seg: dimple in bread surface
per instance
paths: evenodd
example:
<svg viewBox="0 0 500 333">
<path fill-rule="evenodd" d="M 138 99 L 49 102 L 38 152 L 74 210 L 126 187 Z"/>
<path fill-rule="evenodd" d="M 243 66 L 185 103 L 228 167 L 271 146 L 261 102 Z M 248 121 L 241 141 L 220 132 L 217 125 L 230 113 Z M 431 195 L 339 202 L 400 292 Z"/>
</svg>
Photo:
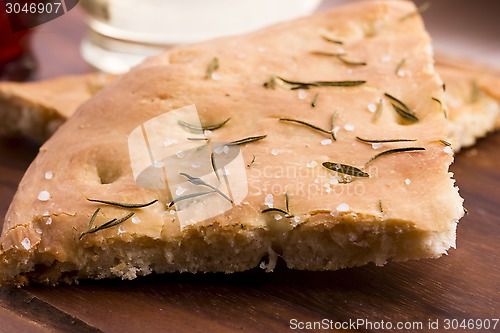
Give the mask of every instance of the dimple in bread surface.
<svg viewBox="0 0 500 333">
<path fill-rule="evenodd" d="M 428 37 L 418 16 L 401 21 L 401 17 L 416 9 L 411 3 L 375 1 L 351 5 L 322 14 L 271 27 L 245 36 L 226 38 L 175 49 L 150 59 L 113 83 L 81 107 L 43 147 L 23 179 L 7 214 L 1 239 L 0 276 L 2 283 L 25 284 L 31 282 L 56 283 L 80 278 L 133 277 L 153 272 L 186 271 L 240 271 L 258 266 L 264 256 L 269 256 L 269 270 L 279 254 L 290 267 L 305 269 L 335 269 L 370 263 L 383 264 L 387 261 L 438 257 L 454 246 L 456 223 L 463 213 L 460 197 L 448 170 L 453 156 L 439 140 L 447 140 L 448 123 L 434 98 L 442 98 L 441 81 L 433 69 Z M 240 146 L 248 181 L 248 194 L 242 203 L 211 219 L 183 228 L 167 206 L 172 199 L 168 191 L 146 189 L 137 185 L 132 173 L 127 143 L 128 135 L 138 126 L 169 111 L 195 104 L 202 123 L 212 124 L 231 117 L 226 125 L 212 132 L 211 139 L 226 142 L 257 135 L 268 135 L 265 139 Z M 85 197 L 124 202 L 148 202 L 158 198 L 158 203 L 136 211 L 140 224 L 128 220 L 115 227 L 80 238 L 98 204 L 86 201 Z M 356 136 L 373 139 L 407 138 L 416 140 L 410 145 L 426 148 L 422 151 L 386 155 L 373 161 L 367 169 L 371 177 L 357 179 L 347 184 L 336 184 L 337 174 L 322 167 L 322 162 L 331 161 L 360 167 L 376 154 L 384 150 L 409 146 L 403 143 L 384 143 L 380 149 L 356 140 Z M 316 87 L 294 90 L 281 81 L 275 89 L 265 89 L 262 84 L 272 75 L 299 81 L 364 80 L 365 84 L 354 87 Z M 324 142 L 329 136 L 304 127 L 278 121 L 282 117 L 306 120 L 321 127 L 328 127 L 334 112 L 338 113 L 336 120 L 336 142 Z M 412 108 L 420 121 L 413 124 L 403 124 L 384 93 L 396 96 Z M 283 205 L 286 192 L 289 196 L 289 207 L 294 216 L 277 219 L 274 213 L 262 213 L 268 195 L 272 194 L 276 208 Z M 366 61 L 367 66 L 351 66 L 334 58 L 315 55 L 311 51 L 344 52 L 349 58 Z M 126 209 L 107 207 L 99 214 L 97 224 L 126 215 Z M 205 79 L 206 67 L 215 56 L 219 59 L 220 67 L 212 78 Z M 384 103 L 380 118 L 374 122 L 370 104 Z M 406 59 L 404 76 L 395 74 L 394 70 L 401 59 Z M 341 39 L 345 44 L 339 45 L 325 41 L 323 35 Z M 317 93 L 318 97 L 314 109 L 310 103 Z"/>
</svg>

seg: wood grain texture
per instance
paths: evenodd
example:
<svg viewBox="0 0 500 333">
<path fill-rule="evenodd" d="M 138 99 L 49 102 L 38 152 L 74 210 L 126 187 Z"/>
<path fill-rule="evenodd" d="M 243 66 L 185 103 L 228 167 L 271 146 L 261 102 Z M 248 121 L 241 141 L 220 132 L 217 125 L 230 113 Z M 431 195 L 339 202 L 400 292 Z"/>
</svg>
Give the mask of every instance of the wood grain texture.
<svg viewBox="0 0 500 333">
<path fill-rule="evenodd" d="M 402 263 L 391 263 L 384 267 L 369 266 L 332 272 L 305 272 L 288 270 L 280 263 L 273 274 L 257 270 L 230 275 L 220 274 L 177 274 L 155 275 L 133 281 L 108 280 L 104 281 L 86 281 L 74 286 L 61 286 L 53 288 L 33 286 L 20 290 L 3 289 L 0 293 L 0 332 L 138 332 L 142 331 L 153 332 L 282 332 L 289 331 L 289 320 L 316 321 L 326 318 L 339 322 L 363 318 L 373 321 L 417 321 L 427 325 L 428 320 L 451 318 L 500 318 L 500 258 L 498 245 L 500 240 L 500 159 L 500 132 L 480 141 L 475 147 L 459 153 L 452 168 L 470 214 L 461 220 L 458 230 L 458 249 L 438 260 L 425 260 Z M 50 23 L 43 33 L 57 32 L 57 37 L 37 34 L 35 38 L 45 38 L 49 44 L 41 45 L 42 39 L 37 39 L 35 47 L 40 57 L 40 78 L 47 78 L 63 73 L 80 73 L 88 68 L 79 57 L 73 57 L 82 33 L 81 13 L 76 9 L 64 18 Z M 0 225 L 23 174 L 36 155 L 39 148 L 25 141 L 0 139 Z M 63 30 L 69 22 L 77 22 L 74 28 Z M 71 56 L 65 57 L 58 53 L 65 50 Z"/>
</svg>

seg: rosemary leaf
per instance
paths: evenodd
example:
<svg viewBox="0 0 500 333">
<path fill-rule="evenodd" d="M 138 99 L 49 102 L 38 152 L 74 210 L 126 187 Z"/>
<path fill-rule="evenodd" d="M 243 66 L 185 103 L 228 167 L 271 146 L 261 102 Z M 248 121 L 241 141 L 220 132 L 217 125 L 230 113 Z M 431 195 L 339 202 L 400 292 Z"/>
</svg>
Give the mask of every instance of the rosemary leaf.
<svg viewBox="0 0 500 333">
<path fill-rule="evenodd" d="M 382 113 L 383 109 L 383 103 L 382 98 L 377 105 L 377 107 L 375 113 L 373 117 L 372 122 L 373 123 L 377 122 L 377 121 L 380 117 Z"/>
<path fill-rule="evenodd" d="M 88 229 L 90 230 L 93 225 L 98 214 L 101 209 L 100 207 L 98 208 L 97 208 L 95 212 L 93 214 L 89 222 Z"/>
<path fill-rule="evenodd" d="M 276 76 L 272 74 L 268 80 L 264 82 L 263 86 L 267 89 L 275 89 L 276 85 Z"/>
<path fill-rule="evenodd" d="M 213 73 L 217 70 L 219 69 L 219 59 L 216 57 L 214 57 L 210 62 L 207 68 L 205 78 L 207 79 L 211 78 Z"/>
<path fill-rule="evenodd" d="M 406 58 L 403 58 L 398 64 L 396 67 L 395 72 L 396 76 L 400 70 L 401 70 L 404 65 L 406 61 Z"/>
<path fill-rule="evenodd" d="M 255 156 L 254 154 L 252 160 L 248 165 L 247 163 L 247 167 L 249 167 L 249 168 L 254 164 L 255 160 Z"/>
<path fill-rule="evenodd" d="M 384 151 L 372 157 L 369 161 L 365 163 L 365 167 L 370 163 L 379 158 L 386 155 L 397 153 L 406 152 L 419 151 L 423 151 L 426 149 L 422 147 L 406 147 L 404 148 L 397 148 Z"/>
<path fill-rule="evenodd" d="M 410 122 L 414 123 L 419 121 L 419 120 L 414 114 L 410 113 L 396 105 L 391 103 L 394 109 L 398 114 L 400 117 Z"/>
<path fill-rule="evenodd" d="M 304 86 L 305 87 L 349 87 L 358 86 L 363 84 L 367 82 L 362 80 L 352 81 L 318 81 L 306 82 L 294 81 L 288 80 L 278 76 L 277 78 L 279 79 L 285 83 L 295 86 L 296 87 L 292 87 L 292 89 L 297 89 L 297 87 L 301 87 L 302 90 Z"/>
<path fill-rule="evenodd" d="M 278 120 L 283 121 L 291 122 L 303 125 L 315 130 L 328 134 L 332 134 L 332 132 L 330 131 L 328 131 L 317 126 L 306 122 L 305 121 L 288 118 L 281 118 Z"/>
<path fill-rule="evenodd" d="M 330 133 L 333 141 L 336 141 L 335 128 L 335 122 L 338 115 L 338 111 L 336 111 L 332 114 L 331 127 L 331 131 Z"/>
<path fill-rule="evenodd" d="M 227 146 L 229 146 L 240 145 L 257 141 L 261 140 L 267 137 L 267 135 L 264 135 L 260 136 L 249 137 L 242 139 L 233 141 L 228 143 Z"/>
<path fill-rule="evenodd" d="M 382 200 L 379 200 L 379 207 L 381 212 L 384 212 Z"/>
<path fill-rule="evenodd" d="M 196 141 L 210 141 L 210 138 L 199 138 L 189 137 L 191 138 L 187 138 L 187 140 Z"/>
<path fill-rule="evenodd" d="M 202 132 L 206 130 L 215 130 L 225 125 L 231 118 L 230 117 L 225 120 L 219 123 L 212 125 L 202 126 L 198 126 L 190 124 L 182 120 L 178 120 L 178 124 L 185 128 L 189 130 L 198 132 Z"/>
<path fill-rule="evenodd" d="M 344 174 L 356 177 L 369 177 L 369 174 L 358 168 L 348 165 L 338 163 L 328 162 L 323 162 L 322 165 L 326 168 L 333 171 Z"/>
<path fill-rule="evenodd" d="M 374 143 L 386 143 L 403 142 L 407 142 L 418 141 L 415 139 L 379 139 L 381 140 L 375 139 L 365 139 L 358 136 L 355 138 L 362 142 L 371 144 Z"/>
<path fill-rule="evenodd" d="M 442 87 L 443 91 L 446 92 L 446 86 L 445 82 L 443 82 Z"/>
<path fill-rule="evenodd" d="M 414 112 L 404 103 L 400 100 L 393 96 L 388 93 L 384 93 L 384 95 L 393 101 L 399 104 L 407 113 L 414 114 Z"/>
<path fill-rule="evenodd" d="M 345 58 L 345 55 L 340 55 L 336 57 L 342 62 L 347 65 L 354 66 L 366 66 L 367 64 L 366 62 L 362 61 L 356 61 L 350 60 Z"/>
<path fill-rule="evenodd" d="M 442 101 L 434 97 L 432 97 L 432 100 L 436 101 L 440 106 L 440 108 L 443 112 L 446 119 L 447 117 L 447 113 L 443 106 L 443 103 L 441 102 Z"/>
<path fill-rule="evenodd" d="M 404 21 L 410 18 L 419 14 L 421 14 L 426 11 L 431 7 L 431 2 L 429 1 L 427 1 L 417 8 L 416 10 L 409 13 L 400 18 L 400 21 Z"/>
<path fill-rule="evenodd" d="M 334 53 L 330 52 L 320 51 L 311 51 L 310 53 L 314 55 L 322 56 L 333 57 L 337 57 L 345 55 L 345 53 L 341 52 Z"/>
<path fill-rule="evenodd" d="M 93 202 L 101 203 L 113 206 L 117 206 L 123 208 L 128 208 L 132 209 L 143 208 L 151 205 L 157 202 L 158 200 L 156 199 L 150 202 L 142 204 L 136 204 L 124 203 L 112 201 L 93 199 L 91 199 L 87 198 L 88 201 Z"/>
<path fill-rule="evenodd" d="M 343 45 L 344 43 L 342 41 L 330 38 L 330 37 L 323 35 L 322 34 L 322 39 L 328 42 L 340 45 Z"/>
<path fill-rule="evenodd" d="M 203 186 L 207 187 L 211 189 L 220 195 L 225 199 L 231 203 L 233 203 L 233 200 L 228 197 L 228 196 L 218 189 L 202 180 L 201 178 L 193 177 L 186 173 L 181 173 L 179 174 L 189 179 L 188 180 L 188 181 L 193 184 L 199 186 Z"/>
<path fill-rule="evenodd" d="M 469 215 L 469 212 L 464 206 L 463 209 L 465 215 Z"/>
<path fill-rule="evenodd" d="M 285 202 L 286 212 L 289 213 L 289 197 L 287 192 L 285 192 Z"/>
<path fill-rule="evenodd" d="M 176 198 L 169 203 L 168 207 L 172 207 L 175 204 L 181 201 L 197 197 L 213 193 L 215 193 L 216 192 L 212 190 L 212 191 L 199 192 L 180 196 Z"/>
<path fill-rule="evenodd" d="M 212 168 L 216 176 L 219 183 L 220 183 L 220 177 L 218 173 L 218 171 L 215 160 L 215 153 L 213 152 L 211 152 L 211 162 Z"/>
<path fill-rule="evenodd" d="M 319 93 L 316 93 L 311 103 L 311 107 L 314 107 L 312 108 L 316 107 Z"/>
<path fill-rule="evenodd" d="M 289 213 L 281 209 L 277 208 L 268 208 L 266 209 L 265 209 L 261 211 L 262 213 L 273 212 L 278 212 L 284 214 L 286 218 L 291 217 L 292 217 Z"/>
<path fill-rule="evenodd" d="M 91 229 L 90 228 L 86 231 L 80 234 L 79 240 L 80 239 L 81 240 L 85 235 L 97 232 L 106 229 L 110 228 L 122 223 L 132 217 L 132 216 L 136 213 L 132 212 L 120 219 L 115 218 L 99 226 L 95 227 Z"/>
<path fill-rule="evenodd" d="M 440 140 L 438 141 L 446 146 L 451 146 L 451 143 L 448 142 L 444 140 Z"/>
</svg>

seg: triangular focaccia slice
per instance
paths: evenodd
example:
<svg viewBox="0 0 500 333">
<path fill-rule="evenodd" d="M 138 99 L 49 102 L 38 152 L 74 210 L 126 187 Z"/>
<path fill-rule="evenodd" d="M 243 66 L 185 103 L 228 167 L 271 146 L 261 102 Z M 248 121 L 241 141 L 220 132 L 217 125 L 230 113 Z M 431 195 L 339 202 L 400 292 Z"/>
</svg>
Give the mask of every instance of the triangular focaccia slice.
<svg viewBox="0 0 500 333">
<path fill-rule="evenodd" d="M 43 147 L 23 179 L 8 212 L 1 238 L 1 282 L 21 285 L 31 282 L 55 283 L 83 278 L 134 277 L 152 272 L 242 271 L 260 265 L 271 269 L 280 255 L 289 267 L 298 269 L 329 270 L 366 264 L 440 256 L 455 245 L 456 223 L 463 214 L 462 201 L 447 169 L 454 157 L 442 140 L 446 140 L 449 125 L 439 104 L 434 99 L 443 99 L 442 82 L 433 70 L 429 38 L 418 15 L 403 18 L 417 9 L 409 2 L 369 1 L 276 26 L 241 37 L 228 38 L 176 49 L 144 62 L 87 102 Z M 133 204 L 155 203 L 143 208 L 123 207 L 90 201 L 86 198 Z M 372 140 L 417 140 L 371 144 L 361 141 L 355 137 Z M 404 75 L 396 75 L 394 69 L 402 58 L 406 59 Z M 200 133 L 198 119 L 212 130 Z M 320 130 L 280 117 L 316 125 Z M 345 56 L 330 56 L 316 52 L 341 53 Z M 165 158 L 163 147 L 171 153 Z"/>
<path fill-rule="evenodd" d="M 67 120 L 81 104 L 94 95 L 98 90 L 107 85 L 114 79 L 113 75 L 97 73 L 82 75 L 66 76 L 44 81 L 28 83 L 6 82 L 0 83 L 0 135 L 13 136 L 21 135 L 41 144 L 51 136 L 59 126 Z"/>
</svg>

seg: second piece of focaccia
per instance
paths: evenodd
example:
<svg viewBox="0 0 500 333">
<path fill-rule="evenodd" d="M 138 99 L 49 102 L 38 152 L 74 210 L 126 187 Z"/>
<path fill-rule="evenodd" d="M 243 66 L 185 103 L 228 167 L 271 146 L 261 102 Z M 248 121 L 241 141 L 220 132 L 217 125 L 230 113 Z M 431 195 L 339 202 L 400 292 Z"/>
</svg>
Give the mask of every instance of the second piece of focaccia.
<svg viewBox="0 0 500 333">
<path fill-rule="evenodd" d="M 330 270 L 372 263 L 439 257 L 455 244 L 456 224 L 463 214 L 462 200 L 447 169 L 454 158 L 447 144 L 449 124 L 437 100 L 443 100 L 442 82 L 434 71 L 429 38 L 418 15 L 407 16 L 417 10 L 411 2 L 372 1 L 356 4 L 245 35 L 174 49 L 137 67 L 87 102 L 43 147 L 23 179 L 8 212 L 1 237 L 0 272 L 1 284 L 39 282 L 52 284 L 84 278 L 134 277 L 152 272 L 197 271 L 235 272 L 256 267 L 267 257 L 262 266 L 272 269 L 278 255 L 293 269 Z M 403 57 L 406 61 L 403 76 L 393 71 Z"/>
</svg>

